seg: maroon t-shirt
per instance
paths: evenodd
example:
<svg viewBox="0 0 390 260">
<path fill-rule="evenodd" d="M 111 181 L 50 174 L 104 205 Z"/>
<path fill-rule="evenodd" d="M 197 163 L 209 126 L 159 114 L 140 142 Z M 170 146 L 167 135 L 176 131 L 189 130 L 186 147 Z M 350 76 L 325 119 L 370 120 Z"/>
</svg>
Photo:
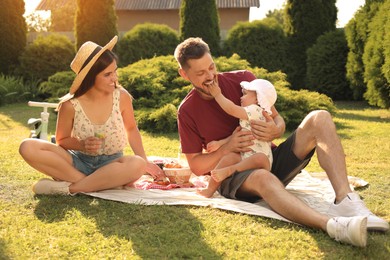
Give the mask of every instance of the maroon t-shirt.
<svg viewBox="0 0 390 260">
<path fill-rule="evenodd" d="M 182 152 L 187 154 L 194 153 L 198 153 L 202 151 L 210 141 L 223 139 L 231 135 L 239 123 L 238 119 L 227 114 L 214 99 L 210 100 L 205 100 L 198 94 L 196 90 L 192 89 L 184 99 L 181 104 L 178 110 L 178 128 L 180 139 Z M 227 98 L 233 101 L 236 105 L 240 105 L 240 98 L 242 95 L 242 89 L 239 82 L 245 81 L 249 82 L 257 78 L 249 71 L 242 70 L 240 71 L 226 72 L 218 74 L 218 81 L 223 95 Z"/>
</svg>

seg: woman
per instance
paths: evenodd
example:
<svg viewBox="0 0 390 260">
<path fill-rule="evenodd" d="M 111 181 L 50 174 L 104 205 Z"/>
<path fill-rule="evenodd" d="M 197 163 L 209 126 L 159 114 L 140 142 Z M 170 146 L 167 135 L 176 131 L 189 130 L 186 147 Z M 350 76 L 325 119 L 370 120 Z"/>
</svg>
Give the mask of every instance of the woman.
<svg viewBox="0 0 390 260">
<path fill-rule="evenodd" d="M 27 139 L 22 142 L 19 149 L 21 155 L 32 167 L 54 179 L 42 179 L 32 186 L 35 194 L 75 194 L 79 192 L 93 192 L 113 188 L 134 182 L 142 175 L 147 172 L 155 178 L 160 178 L 164 176 L 163 172 L 158 166 L 147 161 L 140 134 L 135 121 L 131 95 L 118 84 L 116 55 L 112 51 L 117 41 L 116 35 L 106 46 L 102 47 L 92 42 L 86 42 L 80 48 L 71 64 L 71 69 L 76 73 L 76 77 L 67 95 L 60 100 L 56 130 L 56 137 L 57 145 L 37 139 Z M 131 156 L 123 156 L 123 148 L 129 143 L 135 155 Z"/>
</svg>

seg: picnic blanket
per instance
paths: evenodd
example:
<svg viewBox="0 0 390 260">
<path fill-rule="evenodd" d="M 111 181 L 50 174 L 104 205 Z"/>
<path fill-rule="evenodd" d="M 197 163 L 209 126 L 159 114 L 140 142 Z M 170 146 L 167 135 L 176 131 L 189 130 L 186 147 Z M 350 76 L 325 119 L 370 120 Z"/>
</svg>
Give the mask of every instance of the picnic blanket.
<svg viewBox="0 0 390 260">
<path fill-rule="evenodd" d="M 201 185 L 207 181 L 202 177 L 194 176 L 190 179 L 191 183 L 197 184 L 189 188 L 182 188 L 178 187 L 166 189 L 151 189 L 139 187 L 125 187 L 124 189 L 106 190 L 98 192 L 84 193 L 87 195 L 98 198 L 134 204 L 153 205 L 186 205 L 203 206 L 241 213 L 277 219 L 288 222 L 291 222 L 275 212 L 262 200 L 252 203 L 225 198 L 217 192 L 210 198 L 204 198 L 196 193 L 196 189 Z M 325 173 L 309 173 L 304 170 L 285 188 L 290 192 L 296 196 L 308 205 L 321 213 L 326 213 L 335 196 L 333 189 Z M 362 187 L 369 184 L 361 179 L 348 176 L 351 188 Z"/>
</svg>

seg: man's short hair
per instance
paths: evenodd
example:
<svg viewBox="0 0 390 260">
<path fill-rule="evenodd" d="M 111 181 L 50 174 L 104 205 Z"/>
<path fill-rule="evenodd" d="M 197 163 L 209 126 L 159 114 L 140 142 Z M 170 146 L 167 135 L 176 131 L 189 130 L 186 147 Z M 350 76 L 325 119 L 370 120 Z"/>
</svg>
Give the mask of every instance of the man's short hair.
<svg viewBox="0 0 390 260">
<path fill-rule="evenodd" d="M 207 53 L 211 54 L 210 51 L 208 44 L 198 37 L 192 37 L 187 39 L 178 45 L 175 50 L 174 55 L 175 58 L 179 64 L 181 68 L 185 69 L 189 68 L 188 61 L 188 60 L 193 59 L 199 59 L 205 55 Z"/>
</svg>

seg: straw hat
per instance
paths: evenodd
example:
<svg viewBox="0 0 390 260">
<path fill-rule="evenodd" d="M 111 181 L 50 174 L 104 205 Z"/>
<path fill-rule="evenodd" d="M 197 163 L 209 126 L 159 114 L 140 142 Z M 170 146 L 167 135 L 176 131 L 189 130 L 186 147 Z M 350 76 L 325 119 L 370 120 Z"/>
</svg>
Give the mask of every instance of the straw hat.
<svg viewBox="0 0 390 260">
<path fill-rule="evenodd" d="M 268 81 L 263 79 L 256 79 L 250 82 L 244 81 L 243 80 L 240 84 L 244 89 L 252 91 L 255 91 L 257 95 L 257 99 L 259 106 L 263 108 L 268 114 L 272 114 L 271 109 L 271 108 L 274 104 L 275 103 L 277 98 L 277 94 L 275 89 L 271 82 Z"/>
<path fill-rule="evenodd" d="M 84 43 L 80 48 L 77 53 L 70 65 L 71 69 L 76 73 L 76 77 L 71 85 L 69 93 L 74 94 L 77 90 L 91 68 L 104 51 L 108 50 L 112 50 L 116 43 L 117 43 L 118 37 L 114 36 L 108 44 L 102 47 L 93 42 L 89 41 Z"/>
</svg>

